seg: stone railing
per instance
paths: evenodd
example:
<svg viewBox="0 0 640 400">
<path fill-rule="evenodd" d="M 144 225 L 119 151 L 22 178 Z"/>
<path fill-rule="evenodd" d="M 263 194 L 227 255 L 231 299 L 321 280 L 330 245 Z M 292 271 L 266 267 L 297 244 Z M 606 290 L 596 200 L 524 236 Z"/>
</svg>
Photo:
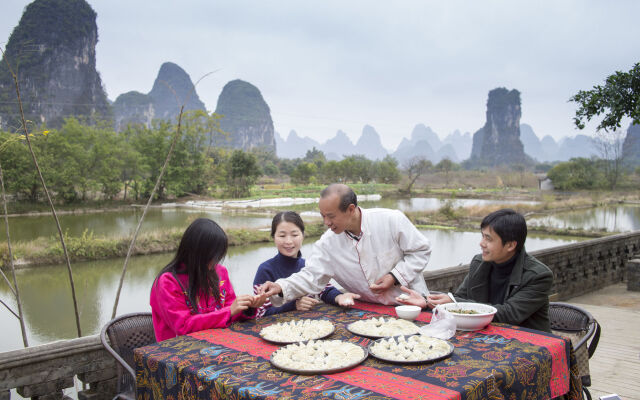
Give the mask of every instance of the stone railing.
<svg viewBox="0 0 640 400">
<path fill-rule="evenodd" d="M 553 300 L 562 300 L 588 293 L 612 284 L 624 281 L 627 261 L 635 255 L 640 254 L 640 230 L 628 233 L 615 235 L 531 252 L 529 253 L 548 266 L 554 273 Z M 468 272 L 469 264 L 432 271 L 425 272 L 425 279 L 429 289 L 446 292 L 455 290 L 460 284 Z"/>
<path fill-rule="evenodd" d="M 78 399 L 112 399 L 116 391 L 116 361 L 102 346 L 99 336 L 95 335 L 75 339 L 65 340 L 8 352 L 0 353 L 0 400 L 8 400 L 10 396 L 10 390 L 14 388 L 19 395 L 26 398 L 31 397 L 39 400 L 60 399 L 64 398 L 63 389 L 75 387 L 73 378 L 77 377 L 83 384 L 88 385 L 88 389 L 78 391 Z"/>
<path fill-rule="evenodd" d="M 74 378 L 88 385 L 87 389 L 78 391 L 78 400 L 94 400 L 111 399 L 115 393 L 115 361 L 103 348 L 97 335 L 75 339 L 66 340 L 0 354 L 0 400 L 9 400 L 10 390 L 15 389 L 20 396 L 38 398 L 38 400 L 64 398 L 63 389 L 74 387 Z M 562 300 L 598 289 L 614 283 L 623 282 L 625 275 L 625 263 L 635 254 L 640 254 L 640 231 L 617 235 L 531 252 L 554 271 L 554 299 Z M 430 289 L 444 291 L 453 291 L 462 281 L 468 270 L 468 265 L 462 265 L 424 274 Z"/>
</svg>

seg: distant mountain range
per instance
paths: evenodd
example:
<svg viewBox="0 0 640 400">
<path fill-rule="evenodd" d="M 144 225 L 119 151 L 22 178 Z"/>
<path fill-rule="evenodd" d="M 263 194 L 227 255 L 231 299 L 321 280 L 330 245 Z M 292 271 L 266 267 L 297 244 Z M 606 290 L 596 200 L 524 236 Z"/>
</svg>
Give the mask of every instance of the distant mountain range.
<svg viewBox="0 0 640 400">
<path fill-rule="evenodd" d="M 471 154 L 472 142 L 472 136 L 470 132 L 461 133 L 458 129 L 441 140 L 439 135 L 430 128 L 421 123 L 414 127 L 409 138 L 405 137 L 394 151 L 384 148 L 381 143 L 380 136 L 372 126 L 366 125 L 355 145 L 343 130 L 338 130 L 335 136 L 322 143 L 308 137 L 302 137 L 294 130 L 290 131 L 286 139 L 282 138 L 278 132 L 275 133 L 276 149 L 278 157 L 290 159 L 304 157 L 307 151 L 314 147 L 324 152 L 328 160 L 339 160 L 346 156 L 360 154 L 372 160 L 380 160 L 390 153 L 401 165 L 414 157 L 424 157 L 434 164 L 445 158 L 455 162 L 460 162 L 469 158 Z M 520 139 L 524 146 L 525 153 L 539 162 L 565 161 L 575 157 L 590 157 L 598 154 L 590 137 L 580 134 L 573 137 L 566 137 L 557 142 L 550 136 L 545 136 L 540 140 L 530 125 L 526 124 L 520 124 Z"/>
</svg>

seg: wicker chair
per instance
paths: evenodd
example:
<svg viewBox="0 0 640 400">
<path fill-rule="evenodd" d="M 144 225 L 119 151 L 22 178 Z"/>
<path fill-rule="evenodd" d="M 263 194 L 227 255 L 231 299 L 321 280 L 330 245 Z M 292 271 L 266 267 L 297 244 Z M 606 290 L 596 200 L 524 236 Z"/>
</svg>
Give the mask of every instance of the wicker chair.
<svg viewBox="0 0 640 400">
<path fill-rule="evenodd" d="M 584 393 L 587 399 L 591 400 L 591 395 L 587 388 L 591 383 L 589 367 L 589 361 L 596 349 L 600 337 L 601 327 L 589 312 L 580 307 L 566 303 L 556 302 L 551 302 L 549 306 L 549 315 L 552 332 L 570 339 L 572 343 L 578 363 L 578 369 L 581 377 Z"/>
<path fill-rule="evenodd" d="M 134 349 L 140 347 L 156 342 L 151 313 L 133 313 L 120 316 L 108 322 L 103 328 L 100 335 L 101 341 L 106 350 L 117 360 L 117 394 L 113 399 L 135 399 L 135 389 L 136 379 L 134 369 Z"/>
</svg>

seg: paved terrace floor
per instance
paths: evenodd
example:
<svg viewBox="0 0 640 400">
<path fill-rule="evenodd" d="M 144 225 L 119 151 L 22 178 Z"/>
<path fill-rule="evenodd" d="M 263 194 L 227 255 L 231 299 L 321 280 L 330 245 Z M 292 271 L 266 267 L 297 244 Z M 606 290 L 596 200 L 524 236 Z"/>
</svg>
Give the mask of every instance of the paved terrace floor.
<svg viewBox="0 0 640 400">
<path fill-rule="evenodd" d="M 602 328 L 599 344 L 593 356 L 590 360 L 590 365 L 592 385 L 589 389 L 594 400 L 606 394 L 617 394 L 626 400 L 640 400 L 640 292 L 627 291 L 625 283 L 610 286 L 592 293 L 567 300 L 566 302 L 580 306 L 589 311 L 600 324 Z"/>
</svg>

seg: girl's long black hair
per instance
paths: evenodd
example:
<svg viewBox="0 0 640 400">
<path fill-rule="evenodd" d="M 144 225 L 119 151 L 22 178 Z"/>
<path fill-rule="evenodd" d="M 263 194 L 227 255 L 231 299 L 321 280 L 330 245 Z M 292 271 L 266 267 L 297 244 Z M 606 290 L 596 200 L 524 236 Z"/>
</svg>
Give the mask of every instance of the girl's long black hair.
<svg viewBox="0 0 640 400">
<path fill-rule="evenodd" d="M 227 236 L 221 227 L 211 219 L 203 218 L 198 218 L 189 225 L 182 237 L 175 256 L 159 273 L 155 280 L 156 284 L 161 275 L 166 272 L 187 273 L 189 285 L 187 295 L 192 305 L 198 306 L 197 295 L 204 295 L 205 305 L 211 293 L 218 302 L 220 297 L 219 279 L 215 267 L 225 257 L 228 247 L 228 241 Z M 209 265 L 213 266 L 210 270 Z"/>
</svg>

